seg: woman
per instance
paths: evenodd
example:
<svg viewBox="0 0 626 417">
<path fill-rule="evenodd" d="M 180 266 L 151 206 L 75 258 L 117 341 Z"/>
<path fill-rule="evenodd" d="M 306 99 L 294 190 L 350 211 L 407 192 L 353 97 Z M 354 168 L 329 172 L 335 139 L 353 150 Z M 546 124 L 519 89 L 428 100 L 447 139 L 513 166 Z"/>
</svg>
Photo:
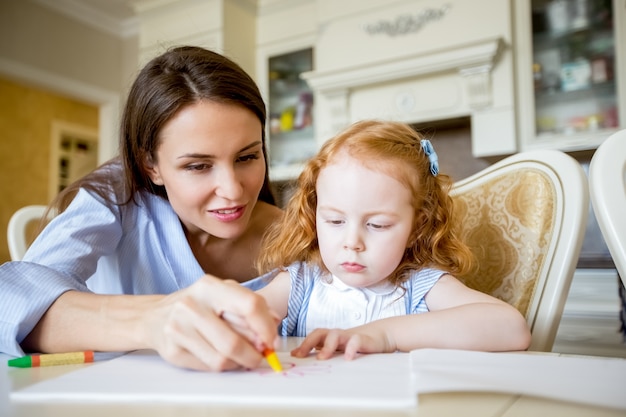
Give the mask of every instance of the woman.
<svg viewBox="0 0 626 417">
<path fill-rule="evenodd" d="M 63 191 L 51 206 L 60 213 L 44 228 L 21 262 L 8 262 L 0 267 L 0 318 L 0 351 L 16 356 L 26 351 L 53 352 L 82 350 L 117 351 L 152 348 L 174 365 L 201 370 L 225 370 L 241 366 L 256 367 L 262 359 L 261 350 L 276 338 L 276 322 L 262 298 L 238 284 L 257 276 L 253 265 L 265 229 L 282 213 L 275 205 L 269 188 L 264 133 L 266 116 L 264 103 L 255 82 L 236 64 L 219 54 L 197 47 L 177 47 L 152 60 L 141 70 L 130 91 L 122 119 L 119 156 Z M 250 341 L 235 331 L 222 319 L 224 311 L 239 316 L 258 339 Z"/>
</svg>

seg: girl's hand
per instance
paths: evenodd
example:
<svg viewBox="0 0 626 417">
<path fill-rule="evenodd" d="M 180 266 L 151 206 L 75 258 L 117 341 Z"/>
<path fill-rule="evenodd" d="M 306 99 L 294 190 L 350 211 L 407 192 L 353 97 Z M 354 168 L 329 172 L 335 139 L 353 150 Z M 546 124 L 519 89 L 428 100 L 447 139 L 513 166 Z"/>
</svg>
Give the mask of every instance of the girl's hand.
<svg viewBox="0 0 626 417">
<path fill-rule="evenodd" d="M 343 351 L 345 359 L 350 360 L 354 359 L 358 353 L 381 353 L 394 352 L 396 349 L 388 339 L 386 334 L 372 327 L 367 328 L 363 326 L 345 330 L 337 329 L 317 329 L 310 333 L 300 345 L 300 346 L 290 352 L 293 357 L 305 357 L 314 349 L 319 350 L 315 357 L 318 359 L 326 359 L 330 358 L 338 351 Z"/>
<path fill-rule="evenodd" d="M 270 311 L 264 298 L 234 281 L 222 280 L 206 275 L 188 288 L 176 292 L 165 297 L 157 303 L 157 307 L 147 312 L 146 320 L 148 324 L 146 337 L 149 345 L 157 351 L 168 362 L 181 367 L 199 370 L 222 371 L 243 367 L 256 368 L 263 359 L 259 347 L 264 346 L 273 346 L 277 335 L 276 319 Z M 242 335 L 222 317 L 227 312 L 234 315 L 240 320 L 239 327 L 247 329 Z"/>
</svg>

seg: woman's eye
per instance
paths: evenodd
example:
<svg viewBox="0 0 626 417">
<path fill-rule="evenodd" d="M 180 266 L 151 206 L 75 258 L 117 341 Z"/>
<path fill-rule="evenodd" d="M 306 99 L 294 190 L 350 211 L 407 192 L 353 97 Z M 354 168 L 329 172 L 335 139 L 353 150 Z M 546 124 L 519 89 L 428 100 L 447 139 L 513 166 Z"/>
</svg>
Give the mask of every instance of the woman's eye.
<svg viewBox="0 0 626 417">
<path fill-rule="evenodd" d="M 260 158 L 260 154 L 259 152 L 255 152 L 255 153 L 243 155 L 238 158 L 237 161 L 240 162 L 246 162 L 256 160 Z"/>
<path fill-rule="evenodd" d="M 329 219 L 325 221 L 328 222 L 326 223 L 333 225 L 339 225 L 343 224 L 343 221 L 341 220 L 337 220 Z"/>
<path fill-rule="evenodd" d="M 203 171 L 211 168 L 212 167 L 210 164 L 202 163 L 198 163 L 196 164 L 191 164 L 186 166 L 185 169 L 185 170 L 190 171 Z"/>
</svg>

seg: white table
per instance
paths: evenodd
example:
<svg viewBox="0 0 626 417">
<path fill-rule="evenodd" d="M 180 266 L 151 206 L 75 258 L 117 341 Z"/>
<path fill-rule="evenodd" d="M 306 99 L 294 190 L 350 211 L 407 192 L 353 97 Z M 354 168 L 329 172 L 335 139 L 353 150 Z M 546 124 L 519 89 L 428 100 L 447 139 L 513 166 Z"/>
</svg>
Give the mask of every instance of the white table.
<svg viewBox="0 0 626 417">
<path fill-rule="evenodd" d="M 111 416 L 118 417 L 155 417 L 236 416 L 275 417 L 296 415 L 300 417 L 318 416 L 349 416 L 370 417 L 380 416 L 391 417 L 395 416 L 472 417 L 516 417 L 520 416 L 583 417 L 626 417 L 626 410 L 619 410 L 520 395 L 492 393 L 440 393 L 419 395 L 417 409 L 405 411 L 383 410 L 304 408 L 266 407 L 242 407 L 195 405 L 97 404 L 63 403 L 9 404 L 9 391 L 22 388 L 38 382 L 54 378 L 88 365 L 71 365 L 24 369 L 8 368 L 6 364 L 8 356 L 0 354 L 0 417 L 85 417 Z M 296 341 L 286 340 L 283 347 L 286 351 Z"/>
</svg>

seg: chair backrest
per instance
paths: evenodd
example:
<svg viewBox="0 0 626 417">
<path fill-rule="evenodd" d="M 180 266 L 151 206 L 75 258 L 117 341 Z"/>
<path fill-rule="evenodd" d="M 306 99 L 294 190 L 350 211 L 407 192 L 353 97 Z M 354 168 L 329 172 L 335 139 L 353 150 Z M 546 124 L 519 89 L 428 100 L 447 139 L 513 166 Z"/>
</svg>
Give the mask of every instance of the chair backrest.
<svg viewBox="0 0 626 417">
<path fill-rule="evenodd" d="M 7 229 L 7 237 L 10 255 L 12 260 L 21 260 L 31 242 L 32 238 L 29 234 L 30 227 L 34 221 L 39 222 L 45 214 L 46 205 L 30 205 L 21 208 L 12 215 L 9 221 Z"/>
<path fill-rule="evenodd" d="M 589 169 L 589 184 L 591 201 L 598 224 L 622 281 L 626 286 L 626 130 L 622 130 L 608 137 L 598 148 L 592 157 Z"/>
<path fill-rule="evenodd" d="M 525 316 L 531 329 L 532 341 L 529 350 L 550 352 L 553 345 L 582 245 L 589 208 L 588 185 L 584 170 L 576 160 L 563 152 L 552 150 L 542 150 L 519 153 L 506 158 L 471 176 L 454 184 L 452 195 L 455 202 L 455 217 L 460 223 L 461 236 L 477 258 L 478 268 L 471 276 L 459 277 L 470 287 L 492 295 L 513 305 Z"/>
</svg>

